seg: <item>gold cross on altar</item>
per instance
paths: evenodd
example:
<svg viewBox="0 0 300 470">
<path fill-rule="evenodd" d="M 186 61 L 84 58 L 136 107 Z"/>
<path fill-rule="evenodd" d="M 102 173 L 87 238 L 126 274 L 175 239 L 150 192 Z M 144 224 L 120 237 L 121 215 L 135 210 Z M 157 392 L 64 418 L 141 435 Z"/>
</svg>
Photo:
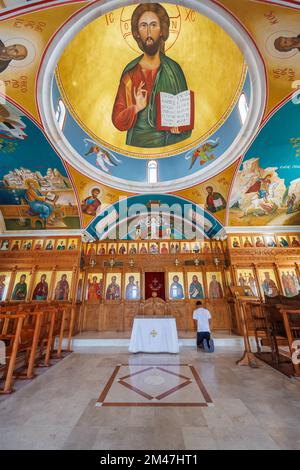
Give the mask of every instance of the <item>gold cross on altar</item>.
<svg viewBox="0 0 300 470">
<path fill-rule="evenodd" d="M 153 329 L 150 334 L 151 334 L 154 339 L 157 334 L 157 331 Z"/>
</svg>

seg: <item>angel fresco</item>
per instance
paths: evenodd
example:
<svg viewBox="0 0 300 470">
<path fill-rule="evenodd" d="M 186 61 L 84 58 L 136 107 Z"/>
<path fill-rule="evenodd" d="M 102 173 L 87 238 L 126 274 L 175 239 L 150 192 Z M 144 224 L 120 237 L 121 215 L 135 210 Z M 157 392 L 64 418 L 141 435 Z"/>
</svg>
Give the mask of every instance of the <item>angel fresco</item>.
<svg viewBox="0 0 300 470">
<path fill-rule="evenodd" d="M 98 167 L 105 172 L 108 173 L 110 172 L 109 167 L 115 167 L 119 165 L 117 164 L 122 162 L 114 155 L 103 149 L 99 146 L 98 146 L 96 142 L 90 139 L 84 139 L 85 145 L 89 147 L 88 151 L 85 153 L 85 157 L 87 157 L 91 155 L 95 155 L 96 157 L 96 162 L 95 162 Z"/>
<path fill-rule="evenodd" d="M 199 147 L 195 149 L 192 153 L 188 153 L 185 158 L 186 160 L 190 160 L 190 163 L 189 170 L 193 167 L 197 159 L 199 158 L 199 162 L 200 166 L 204 165 L 207 161 L 215 160 L 216 156 L 212 153 L 214 150 L 219 144 L 219 138 L 215 139 L 217 140 L 209 140 Z"/>
</svg>

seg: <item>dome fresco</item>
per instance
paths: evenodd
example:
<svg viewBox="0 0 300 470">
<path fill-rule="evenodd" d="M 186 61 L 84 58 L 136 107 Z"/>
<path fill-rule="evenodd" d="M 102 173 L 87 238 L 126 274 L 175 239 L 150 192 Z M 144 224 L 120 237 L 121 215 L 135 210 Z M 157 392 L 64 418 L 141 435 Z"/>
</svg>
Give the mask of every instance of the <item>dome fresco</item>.
<svg viewBox="0 0 300 470">
<path fill-rule="evenodd" d="M 191 149 L 167 156 L 152 155 L 149 159 L 142 155 L 133 157 L 123 154 L 121 150 L 115 151 L 104 144 L 100 144 L 96 137 L 83 130 L 67 107 L 66 112 L 66 117 L 63 129 L 63 134 L 76 153 L 79 159 L 90 166 L 93 174 L 98 176 L 99 180 L 104 176 L 111 176 L 111 183 L 117 187 L 121 186 L 121 181 L 147 183 L 147 164 L 153 158 L 159 158 L 160 176 L 160 182 L 169 182 L 186 178 L 185 186 L 189 186 L 189 177 L 210 165 L 217 162 L 218 158 L 222 156 L 230 146 L 242 127 L 237 103 L 230 114 L 218 130 L 205 139 L 194 145 Z M 54 110 L 62 96 L 55 80 L 54 80 L 52 94 Z M 247 74 L 242 89 L 246 96 L 251 96 L 249 75 Z M 98 151 L 92 152 L 94 146 L 99 147 Z M 107 155 L 107 160 L 102 156 Z"/>
<path fill-rule="evenodd" d="M 118 2 L 85 1 L 37 2 L 15 2 L 15 7 L 0 10 L 2 57 L 0 61 L 1 94 L 4 98 L 0 104 L 0 223 L 2 231 L 80 230 L 95 238 L 103 238 L 103 220 L 112 209 L 119 215 L 120 200 L 127 200 L 129 208 L 137 202 L 147 204 L 152 200 L 169 203 L 188 204 L 201 213 L 204 236 L 217 237 L 225 227 L 299 225 L 300 171 L 299 95 L 296 82 L 300 75 L 299 7 L 292 2 L 285 6 L 276 1 L 261 2 L 221 0 L 218 5 L 212 1 L 203 6 L 201 2 L 187 1 L 183 5 Z M 154 160 L 156 174 L 150 177 L 150 164 Z M 128 213 L 117 219 L 117 225 L 128 219 Z M 10 56 L 10 47 L 16 45 L 15 57 Z M 95 195 L 91 209 L 86 206 Z M 157 63 L 151 62 L 155 50 Z"/>
</svg>

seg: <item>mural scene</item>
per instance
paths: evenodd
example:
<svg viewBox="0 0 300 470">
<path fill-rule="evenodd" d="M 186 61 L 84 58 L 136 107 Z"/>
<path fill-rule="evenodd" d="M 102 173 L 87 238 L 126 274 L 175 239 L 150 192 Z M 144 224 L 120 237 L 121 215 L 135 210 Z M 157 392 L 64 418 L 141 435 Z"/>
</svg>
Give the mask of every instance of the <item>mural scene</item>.
<svg viewBox="0 0 300 470">
<path fill-rule="evenodd" d="M 77 205 L 71 183 L 64 167 L 61 161 L 36 125 L 14 106 L 7 102 L 0 107 L 3 118 L 0 127 L 0 151 L 3 159 L 0 168 L 0 209 L 4 219 L 7 230 L 20 230 L 80 228 Z"/>
<path fill-rule="evenodd" d="M 230 225 L 298 225 L 300 221 L 300 164 L 299 157 L 300 141 L 299 132 L 300 106 L 290 100 L 277 111 L 264 126 L 248 151 L 237 174 L 231 194 L 229 221 Z"/>
</svg>

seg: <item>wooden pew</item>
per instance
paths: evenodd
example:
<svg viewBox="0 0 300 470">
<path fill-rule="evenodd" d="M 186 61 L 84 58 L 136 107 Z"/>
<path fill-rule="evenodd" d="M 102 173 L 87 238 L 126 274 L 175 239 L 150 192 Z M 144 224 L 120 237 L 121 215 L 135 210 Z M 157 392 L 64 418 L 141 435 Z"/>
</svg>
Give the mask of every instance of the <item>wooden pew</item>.
<svg viewBox="0 0 300 470">
<path fill-rule="evenodd" d="M 51 354 L 54 346 L 55 332 L 55 326 L 57 319 L 57 309 L 52 306 L 48 306 L 43 309 L 42 323 L 41 326 L 41 331 L 38 350 L 39 354 L 36 363 L 37 367 L 48 367 L 52 365 L 50 362 Z"/>
<path fill-rule="evenodd" d="M 4 373 L 4 387 L 0 390 L 0 394 L 8 394 L 13 392 L 13 377 L 15 369 L 17 357 L 18 353 L 22 347 L 21 346 L 21 335 L 24 319 L 25 321 L 25 314 L 14 314 L 8 313 L 6 314 L 0 313 L 0 340 L 4 341 L 6 345 L 6 365 L 2 368 Z"/>
<path fill-rule="evenodd" d="M 11 301 L 0 304 L 0 339 L 6 342 L 7 348 L 7 363 L 2 367 L 0 366 L 5 383 L 1 393 L 11 393 L 13 390 L 12 386 L 14 378 L 21 379 L 32 379 L 34 376 L 34 367 L 48 367 L 52 365 L 50 361 L 53 356 L 57 359 L 61 358 L 63 350 L 63 342 L 65 335 L 67 338 L 67 351 L 71 351 L 71 343 L 75 322 L 75 316 L 76 312 L 73 304 L 56 302 L 14 302 Z M 21 359 L 24 366 L 19 368 Z M 55 351 L 55 339 L 57 339 L 57 347 Z"/>
<path fill-rule="evenodd" d="M 65 335 L 67 338 L 67 348 L 65 351 L 71 352 L 71 343 L 75 321 L 75 309 L 73 305 L 64 303 L 61 303 L 56 305 L 57 313 L 57 317 L 55 327 L 55 332 L 54 337 L 57 337 L 57 347 L 55 355 L 56 358 L 61 358 L 63 351 L 63 342 Z"/>
<path fill-rule="evenodd" d="M 16 372 L 15 377 L 19 379 L 31 379 L 35 376 L 34 371 L 36 357 L 38 344 L 40 339 L 40 335 L 43 313 L 39 311 L 33 311 L 35 307 L 27 305 L 22 308 L 22 305 L 16 305 L 11 305 L 0 309 L 0 313 L 4 313 L 8 315 L 17 314 L 24 314 L 24 319 L 21 332 L 18 353 L 25 353 L 25 357 L 24 364 L 20 371 Z"/>
<path fill-rule="evenodd" d="M 295 348 L 294 343 L 296 340 L 300 340 L 300 309 L 291 309 L 283 308 L 279 310 L 282 315 L 288 343 L 290 355 L 290 360 L 291 358 L 294 368 L 295 372 L 295 376 L 300 377 L 300 364 L 292 360 L 293 356 L 298 349 L 300 354 L 300 348 Z"/>
<path fill-rule="evenodd" d="M 40 333 L 38 338 L 37 351 L 37 356 L 35 353 L 35 367 L 48 367 L 52 365 L 50 362 L 51 354 L 54 348 L 54 342 L 56 333 L 57 325 L 59 322 L 59 318 L 57 314 L 57 305 L 52 302 L 39 301 L 39 302 L 34 301 L 29 303 L 23 307 L 20 303 L 20 308 L 27 311 L 30 316 L 30 314 L 34 315 L 38 313 L 41 314 L 40 329 Z"/>
<path fill-rule="evenodd" d="M 53 339 L 55 319 L 56 310 L 52 307 L 46 306 L 42 306 L 41 303 L 35 304 L 32 303 L 28 304 L 21 303 L 8 306 L 3 309 L 8 313 L 14 312 L 17 313 L 19 312 L 24 314 L 25 318 L 22 329 L 21 336 L 21 341 L 23 345 L 23 351 L 25 351 L 25 344 L 27 347 L 26 356 L 22 371 L 16 373 L 16 378 L 21 379 L 30 379 L 34 377 L 34 367 L 48 367 L 49 365 Z M 40 309 L 44 307 L 42 311 Z"/>
<path fill-rule="evenodd" d="M 22 328 L 21 335 L 21 343 L 26 351 L 26 357 L 24 366 L 25 372 L 23 373 L 17 373 L 16 377 L 20 379 L 31 379 L 35 377 L 34 370 L 36 359 L 37 350 L 40 338 L 42 319 L 44 313 L 39 311 L 37 312 L 22 312 L 25 316 Z"/>
</svg>

